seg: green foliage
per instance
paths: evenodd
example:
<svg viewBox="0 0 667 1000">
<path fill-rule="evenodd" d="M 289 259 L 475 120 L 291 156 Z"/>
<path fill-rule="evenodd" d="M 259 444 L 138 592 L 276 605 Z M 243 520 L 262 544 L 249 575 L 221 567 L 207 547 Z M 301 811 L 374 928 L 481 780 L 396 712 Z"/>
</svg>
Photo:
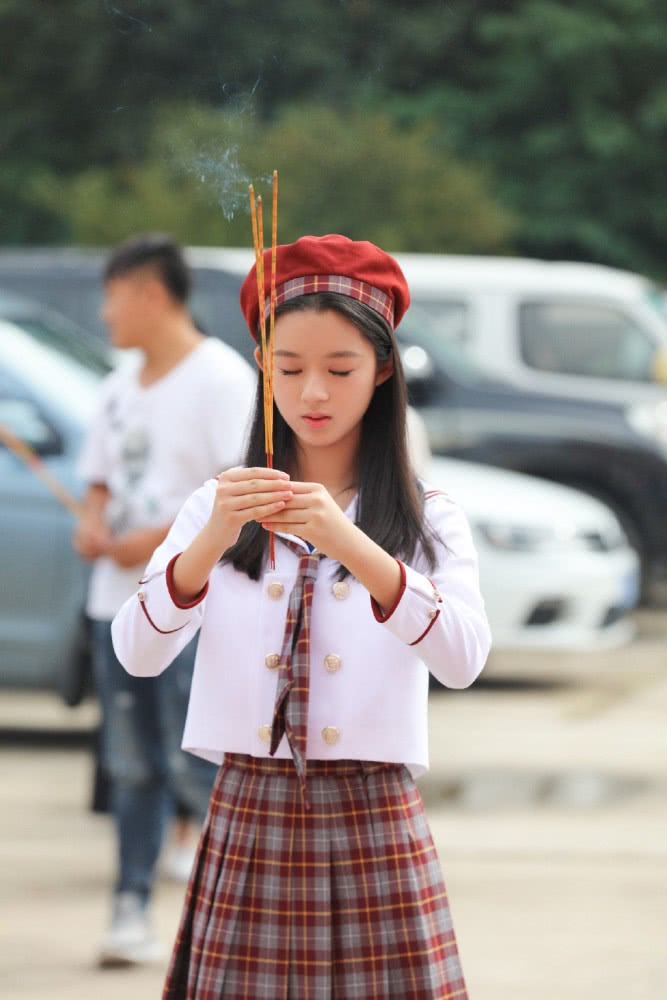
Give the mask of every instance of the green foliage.
<svg viewBox="0 0 667 1000">
<path fill-rule="evenodd" d="M 511 228 L 510 216 L 495 204 L 484 172 L 466 166 L 438 149 L 432 125 L 428 122 L 398 129 L 386 115 L 355 112 L 346 115 L 318 107 L 291 109 L 268 131 L 265 147 L 268 156 L 283 168 L 287 205 L 286 238 L 290 239 L 309 231 L 316 233 L 341 232 L 353 238 L 369 238 L 393 250 L 489 252 L 507 250 Z"/>
<path fill-rule="evenodd" d="M 64 182 L 52 174 L 40 176 L 33 187 L 44 206 L 52 212 L 61 212 L 63 223 L 68 225 L 68 242 L 85 245 L 105 245 L 114 243 L 139 230 L 167 230 L 182 239 L 191 241 L 194 233 L 202 233 L 202 243 L 218 242 L 220 226 L 192 179 L 176 177 L 158 162 L 150 161 L 111 170 L 97 167 L 91 168 Z"/>
<path fill-rule="evenodd" d="M 594 259 L 666 276 L 667 187 L 661 181 L 667 154 L 667 0 L 323 0 L 285 0 L 267 5 L 238 0 L 174 3 L 169 0 L 61 0 L 0 0 L 3 71 L 0 77 L 0 238 L 5 242 L 45 242 L 65 239 L 110 240 L 140 224 L 161 225 L 199 242 L 245 242 L 246 228 L 232 204 L 231 178 L 242 190 L 246 175 L 259 178 L 276 162 L 283 168 L 286 232 L 331 228 L 359 231 L 401 248 L 491 250 L 507 247 L 533 255 Z"/>
<path fill-rule="evenodd" d="M 502 203 L 520 218 L 514 240 L 518 250 L 531 255 L 590 259 L 667 275 L 664 234 L 667 217 L 667 189 L 662 179 L 667 152 L 667 45 L 665 0 L 597 0 L 584 4 L 566 0 L 533 0 L 529 3 L 473 4 L 459 22 L 458 43 L 466 43 L 466 63 L 453 78 L 433 82 L 420 93 L 390 95 L 391 106 L 403 121 L 419 120 L 425 111 L 438 119 L 452 149 L 469 161 L 492 165 Z"/>
<path fill-rule="evenodd" d="M 262 124 L 249 110 L 244 117 L 182 106 L 162 114 L 149 148 L 146 162 L 113 169 L 90 168 L 63 184 L 46 175 L 36 187 L 43 208 L 60 213 L 70 226 L 70 239 L 79 244 L 110 244 L 139 229 L 167 229 L 188 244 L 247 245 L 251 239 L 247 213 L 249 181 L 268 194 L 271 170 L 280 169 L 280 239 L 285 242 L 307 233 L 341 232 L 355 238 L 368 238 L 394 250 L 492 252 L 508 249 L 511 217 L 494 203 L 486 176 L 479 169 L 466 167 L 438 150 L 432 126 L 422 124 L 400 129 L 381 114 L 344 114 L 315 106 L 288 110 L 270 124 Z"/>
</svg>

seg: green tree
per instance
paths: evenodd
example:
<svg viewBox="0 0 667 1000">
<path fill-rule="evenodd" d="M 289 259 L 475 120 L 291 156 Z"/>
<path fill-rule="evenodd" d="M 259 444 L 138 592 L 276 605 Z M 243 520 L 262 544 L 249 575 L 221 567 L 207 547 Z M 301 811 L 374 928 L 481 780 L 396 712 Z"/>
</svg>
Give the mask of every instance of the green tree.
<svg viewBox="0 0 667 1000">
<path fill-rule="evenodd" d="M 458 3 L 458 42 L 467 42 L 465 66 L 459 64 L 455 78 L 435 81 L 417 94 L 386 94 L 390 107 L 400 121 L 420 120 L 426 112 L 441 121 L 443 140 L 468 161 L 492 165 L 502 202 L 517 215 L 516 248 L 530 255 L 590 259 L 667 275 L 664 234 L 667 217 L 667 188 L 662 178 L 667 152 L 667 45 L 665 0 L 592 0 L 584 5 L 570 0 L 534 0 L 524 3 L 470 5 L 467 14 Z"/>
<path fill-rule="evenodd" d="M 283 168 L 288 207 L 286 236 L 291 239 L 308 231 L 316 233 L 341 232 L 353 238 L 368 238 L 397 251 L 501 252 L 509 247 L 512 224 L 510 216 L 494 200 L 491 182 L 484 171 L 464 164 L 439 149 L 433 124 L 428 121 L 400 129 L 386 115 L 357 112 L 341 114 L 325 108 L 312 107 L 287 110 L 267 132 L 264 148 L 268 157 Z"/>
<path fill-rule="evenodd" d="M 100 170 L 111 170 L 111 187 L 125 200 L 135 190 L 135 211 L 149 210 L 138 176 L 150 167 L 152 201 L 177 183 L 172 163 L 158 160 L 155 143 L 165 107 L 181 101 L 263 124 L 263 144 L 279 120 L 292 150 L 298 142 L 289 130 L 293 109 L 304 104 L 336 112 L 352 129 L 363 112 L 377 112 L 416 137 L 421 129 L 429 133 L 416 144 L 453 165 L 460 160 L 516 221 L 513 248 L 534 255 L 595 259 L 666 275 L 663 236 L 667 199 L 662 173 L 667 150 L 667 0 L 427 0 L 283 0 L 279 3 L 207 0 L 182 5 L 166 0 L 61 0 L 0 0 L 3 65 L 0 85 L 0 240 L 42 242 L 66 238 L 69 225 L 60 208 L 43 197 L 45 175 L 53 173 L 59 185 L 101 182 Z M 348 179 L 344 193 L 358 185 L 355 219 L 365 219 L 364 193 L 378 190 L 368 180 L 351 181 L 347 163 L 353 162 L 346 137 L 336 132 L 341 154 L 328 150 Z M 412 219 L 421 217 L 412 203 L 393 199 L 394 215 L 405 214 L 405 238 L 413 242 Z M 197 186 L 193 176 L 178 192 L 188 203 Z M 326 173 L 304 132 L 308 159 Z M 376 172 L 372 155 L 361 164 L 370 179 Z M 78 215 L 73 228 L 79 232 L 85 221 Z M 171 205 L 173 216 L 186 211 L 183 206 Z"/>
<path fill-rule="evenodd" d="M 91 167 L 64 184 L 51 175 L 43 175 L 35 185 L 35 196 L 43 209 L 62 214 L 63 225 L 69 221 L 71 241 L 87 244 L 110 244 L 140 228 L 166 228 L 187 243 L 243 245 L 251 240 L 247 214 L 249 181 L 267 192 L 272 168 L 278 167 L 281 179 L 280 238 L 285 242 L 307 233 L 341 232 L 353 238 L 368 238 L 395 250 L 429 251 L 501 252 L 509 246 L 512 220 L 495 202 L 486 172 L 465 165 L 441 152 L 428 123 L 398 129 L 386 115 L 357 113 L 349 115 L 314 106 L 287 110 L 267 125 L 251 114 L 244 117 L 182 106 L 163 113 L 151 142 L 147 161 L 109 170 Z"/>
</svg>

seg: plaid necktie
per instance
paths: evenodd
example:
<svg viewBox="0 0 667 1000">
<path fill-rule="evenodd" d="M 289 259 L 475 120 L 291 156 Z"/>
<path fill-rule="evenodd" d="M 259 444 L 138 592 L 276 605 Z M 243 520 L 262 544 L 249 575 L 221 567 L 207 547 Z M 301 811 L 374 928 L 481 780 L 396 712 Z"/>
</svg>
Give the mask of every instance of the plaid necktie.
<svg viewBox="0 0 667 1000">
<path fill-rule="evenodd" d="M 282 542 L 299 555 L 297 577 L 289 598 L 283 643 L 281 652 L 271 737 L 270 754 L 275 754 L 283 734 L 287 738 L 299 779 L 304 805 L 309 808 L 306 792 L 306 756 L 309 690 L 310 638 L 310 623 L 314 586 L 321 557 L 321 553 L 304 551 L 297 543 L 281 538 Z"/>
</svg>

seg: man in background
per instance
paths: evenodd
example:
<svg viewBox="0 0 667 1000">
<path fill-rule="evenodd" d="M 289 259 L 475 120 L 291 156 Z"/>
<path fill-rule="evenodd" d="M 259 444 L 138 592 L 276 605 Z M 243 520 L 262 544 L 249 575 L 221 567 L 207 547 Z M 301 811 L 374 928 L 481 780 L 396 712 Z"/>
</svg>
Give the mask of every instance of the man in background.
<svg viewBox="0 0 667 1000">
<path fill-rule="evenodd" d="M 187 306 L 192 282 L 181 250 L 170 237 L 149 233 L 131 239 L 112 252 L 105 268 L 103 315 L 114 347 L 139 352 L 138 364 L 122 365 L 105 380 L 96 414 L 83 448 L 78 469 L 87 486 L 84 514 L 74 535 L 73 546 L 83 558 L 93 563 L 86 611 L 92 622 L 93 662 L 102 715 L 102 761 L 111 783 L 111 805 L 118 845 L 118 871 L 110 926 L 100 948 L 99 963 L 104 966 L 150 962 L 164 957 L 150 920 L 150 901 L 164 828 L 176 802 L 200 821 L 204 819 L 216 768 L 180 749 L 197 642 L 189 644 L 163 675 L 152 680 L 130 677 L 115 658 L 109 624 L 122 604 L 134 591 L 153 550 L 162 542 L 184 500 L 206 480 L 242 460 L 245 432 L 254 399 L 256 375 L 243 358 L 220 341 L 204 336 L 195 326 Z"/>
</svg>

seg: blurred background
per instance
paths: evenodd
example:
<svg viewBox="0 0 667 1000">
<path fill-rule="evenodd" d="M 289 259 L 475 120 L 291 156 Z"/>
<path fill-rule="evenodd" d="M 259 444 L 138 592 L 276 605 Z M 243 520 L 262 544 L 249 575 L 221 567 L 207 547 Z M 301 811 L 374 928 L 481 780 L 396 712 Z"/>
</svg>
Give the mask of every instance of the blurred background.
<svg viewBox="0 0 667 1000">
<path fill-rule="evenodd" d="M 432 770 L 421 786 L 448 882 L 471 997 L 475 1000 L 624 1000 L 663 997 L 667 982 L 663 937 L 667 866 L 665 838 L 667 525 L 667 184 L 667 2 L 663 0 L 522 0 L 372 0 L 168 3 L 163 0 L 0 0 L 0 745 L 2 752 L 0 970 L 3 997 L 158 997 L 164 969 L 97 972 L 92 954 L 106 915 L 113 846 L 93 760 L 98 720 L 83 610 L 87 571 L 70 548 L 74 516 L 52 493 L 54 481 L 79 497 L 75 462 L 103 376 L 117 363 L 99 318 L 100 274 L 108 248 L 139 230 L 167 230 L 186 245 L 195 277 L 194 315 L 202 328 L 250 356 L 238 305 L 238 288 L 251 262 L 247 183 L 268 194 L 272 169 L 280 172 L 279 240 L 330 232 L 375 241 L 398 257 L 410 282 L 414 303 L 398 333 L 412 401 L 432 454 L 425 477 L 460 500 L 472 525 L 495 645 L 485 676 L 468 692 L 430 692 Z M 184 888 L 163 882 L 155 912 L 165 940 L 174 935 Z"/>
</svg>

